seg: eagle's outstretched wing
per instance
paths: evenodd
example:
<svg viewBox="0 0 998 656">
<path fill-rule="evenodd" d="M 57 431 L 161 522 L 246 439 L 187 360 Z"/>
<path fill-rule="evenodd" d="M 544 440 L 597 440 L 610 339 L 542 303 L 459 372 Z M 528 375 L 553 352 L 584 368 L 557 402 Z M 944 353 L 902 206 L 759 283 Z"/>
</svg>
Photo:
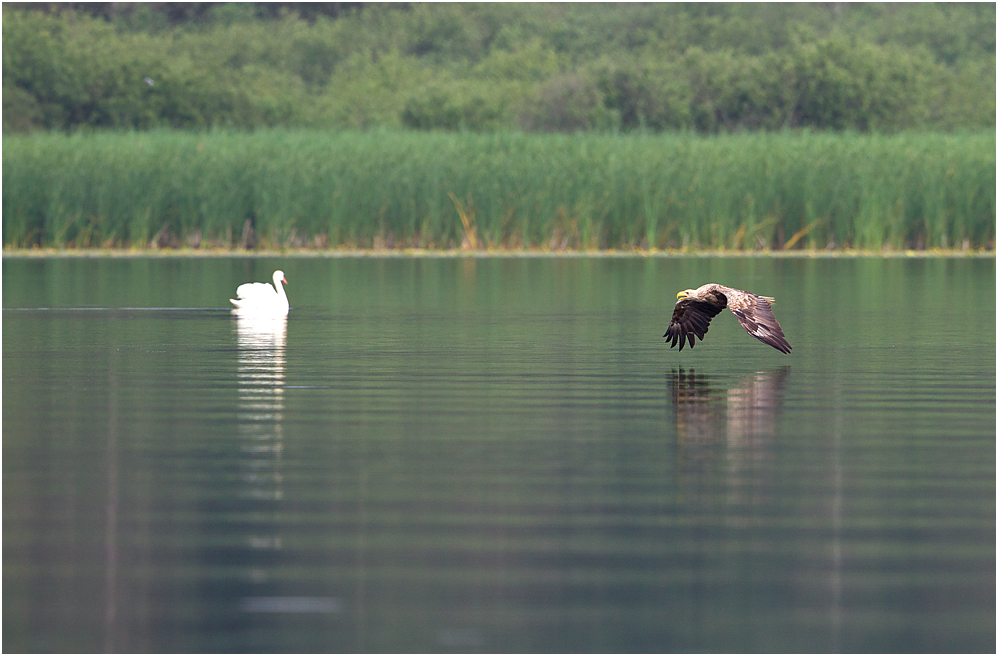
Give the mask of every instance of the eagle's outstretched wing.
<svg viewBox="0 0 998 656">
<path fill-rule="evenodd" d="M 727 306 L 735 315 L 745 330 L 751 335 L 785 354 L 789 354 L 792 348 L 788 342 L 771 308 L 772 299 L 740 290 L 728 288 L 724 292 L 727 299 Z"/>
<path fill-rule="evenodd" d="M 722 310 L 724 306 L 718 306 L 691 298 L 680 299 L 676 304 L 671 322 L 664 336 L 672 340 L 670 348 L 675 347 L 678 341 L 680 352 L 687 339 L 691 348 L 695 345 L 695 338 L 699 337 L 702 341 L 707 331 L 711 319 Z"/>
</svg>

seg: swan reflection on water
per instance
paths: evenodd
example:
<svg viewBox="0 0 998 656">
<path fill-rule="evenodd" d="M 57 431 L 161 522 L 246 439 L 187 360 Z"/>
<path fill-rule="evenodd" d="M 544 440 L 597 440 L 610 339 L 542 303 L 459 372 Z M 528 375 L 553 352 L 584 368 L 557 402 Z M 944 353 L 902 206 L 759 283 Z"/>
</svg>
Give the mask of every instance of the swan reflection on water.
<svg viewBox="0 0 998 656">
<path fill-rule="evenodd" d="M 283 405 L 287 317 L 272 318 L 248 316 L 236 313 L 236 330 L 238 351 L 239 421 L 241 431 L 248 437 L 254 436 L 279 446 L 280 440 Z"/>
<path fill-rule="evenodd" d="M 236 313 L 237 373 L 239 400 L 237 417 L 242 456 L 240 472 L 243 485 L 240 496 L 263 503 L 273 511 L 273 522 L 259 522 L 258 531 L 247 537 L 247 546 L 254 551 L 280 551 L 282 538 L 275 532 L 279 511 L 277 504 L 283 497 L 281 466 L 283 443 L 282 427 L 284 404 L 285 354 L 287 321 L 286 317 L 257 317 Z M 249 572 L 251 580 L 261 582 L 268 578 L 267 572 L 257 566 Z"/>
<path fill-rule="evenodd" d="M 252 514 L 259 519 L 253 522 L 254 530 L 247 537 L 246 545 L 250 553 L 248 579 L 254 585 L 253 594 L 242 598 L 239 607 L 242 612 L 256 614 L 328 614 L 341 612 L 344 602 L 339 598 L 279 594 L 288 592 L 276 573 L 280 561 L 283 545 L 279 529 L 282 524 L 283 484 L 282 465 L 287 316 L 261 316 L 257 314 L 233 311 L 236 321 L 239 400 L 238 424 L 242 455 L 242 497 L 252 503 Z"/>
</svg>

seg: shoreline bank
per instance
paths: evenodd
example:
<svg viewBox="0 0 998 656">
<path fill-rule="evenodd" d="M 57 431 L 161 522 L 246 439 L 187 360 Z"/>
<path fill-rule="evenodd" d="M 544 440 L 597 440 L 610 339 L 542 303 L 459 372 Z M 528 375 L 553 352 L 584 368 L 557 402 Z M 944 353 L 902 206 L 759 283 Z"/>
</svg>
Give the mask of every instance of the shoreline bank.
<svg viewBox="0 0 998 656">
<path fill-rule="evenodd" d="M 2 258 L 22 259 L 56 257 L 104 258 L 169 258 L 173 257 L 242 258 L 505 258 L 694 258 L 702 257 L 789 258 L 908 258 L 957 257 L 996 258 L 996 250 L 929 249 L 925 250 L 868 250 L 856 249 L 830 250 L 756 251 L 710 250 L 608 249 L 602 250 L 498 249 L 323 249 L 248 250 L 226 249 L 101 249 L 3 248 Z"/>
</svg>

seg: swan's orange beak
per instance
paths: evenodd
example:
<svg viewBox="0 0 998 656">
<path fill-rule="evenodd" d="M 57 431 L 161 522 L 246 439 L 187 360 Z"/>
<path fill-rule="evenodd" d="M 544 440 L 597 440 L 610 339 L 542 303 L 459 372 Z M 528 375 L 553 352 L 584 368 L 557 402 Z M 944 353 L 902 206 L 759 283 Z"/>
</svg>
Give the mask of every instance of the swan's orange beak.
<svg viewBox="0 0 998 656">
<path fill-rule="evenodd" d="M 288 284 L 286 277 L 282 277 L 282 281 L 284 284 Z"/>
</svg>

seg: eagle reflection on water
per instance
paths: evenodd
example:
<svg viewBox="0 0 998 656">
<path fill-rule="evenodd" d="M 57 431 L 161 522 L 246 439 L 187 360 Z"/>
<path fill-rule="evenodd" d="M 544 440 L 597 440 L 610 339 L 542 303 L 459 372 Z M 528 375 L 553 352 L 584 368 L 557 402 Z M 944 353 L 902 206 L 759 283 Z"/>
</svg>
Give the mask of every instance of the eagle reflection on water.
<svg viewBox="0 0 998 656">
<path fill-rule="evenodd" d="M 782 409 L 785 382 L 790 372 L 789 366 L 732 378 L 719 375 L 698 374 L 694 369 L 672 369 L 668 384 L 676 421 L 679 475 L 684 487 L 698 497 L 707 492 L 703 487 L 712 472 L 720 473 L 736 496 L 756 496 L 748 490 L 761 482 L 759 476 L 765 477 L 763 463 L 770 459 L 771 444 Z"/>
<path fill-rule="evenodd" d="M 761 436 L 772 435 L 782 405 L 784 384 L 790 368 L 783 367 L 770 371 L 757 372 L 737 380 L 733 386 L 727 387 L 718 377 L 705 374 L 697 374 L 695 370 L 673 369 L 668 382 L 676 419 L 679 444 L 710 443 L 725 441 L 730 445 Z"/>
</svg>

